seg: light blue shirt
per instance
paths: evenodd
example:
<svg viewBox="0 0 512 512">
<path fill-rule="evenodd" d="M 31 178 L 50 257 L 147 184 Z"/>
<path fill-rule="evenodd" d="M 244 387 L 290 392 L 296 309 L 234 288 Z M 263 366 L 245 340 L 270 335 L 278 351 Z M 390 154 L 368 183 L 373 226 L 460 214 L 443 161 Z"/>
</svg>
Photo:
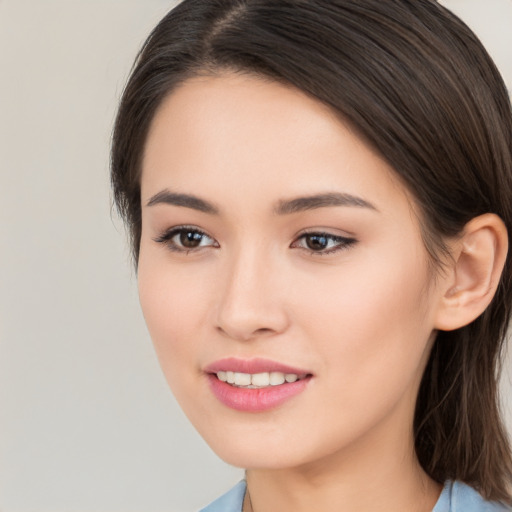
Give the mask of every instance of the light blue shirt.
<svg viewBox="0 0 512 512">
<path fill-rule="evenodd" d="M 472 488 L 461 482 L 452 482 L 448 481 L 445 485 L 437 503 L 432 512 L 511 512 L 512 508 L 493 502 L 486 501 Z M 243 480 L 228 492 L 199 512 L 241 512 L 246 489 L 246 482 Z"/>
</svg>

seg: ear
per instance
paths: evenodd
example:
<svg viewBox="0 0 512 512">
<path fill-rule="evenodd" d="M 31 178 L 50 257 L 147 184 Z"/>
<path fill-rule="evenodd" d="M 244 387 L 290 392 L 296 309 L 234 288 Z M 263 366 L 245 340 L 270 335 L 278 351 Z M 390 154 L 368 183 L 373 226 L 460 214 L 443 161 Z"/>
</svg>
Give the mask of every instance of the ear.
<svg viewBox="0 0 512 512">
<path fill-rule="evenodd" d="M 453 259 L 449 266 L 447 274 L 443 281 L 442 297 L 437 311 L 435 327 L 440 330 L 450 331 L 464 326 L 470 323 L 483 313 L 494 297 L 506 259 L 508 248 L 508 240 L 507 229 L 501 218 L 494 214 L 484 214 L 473 219 L 465 226 L 462 237 L 456 241 L 452 255 Z"/>
</svg>

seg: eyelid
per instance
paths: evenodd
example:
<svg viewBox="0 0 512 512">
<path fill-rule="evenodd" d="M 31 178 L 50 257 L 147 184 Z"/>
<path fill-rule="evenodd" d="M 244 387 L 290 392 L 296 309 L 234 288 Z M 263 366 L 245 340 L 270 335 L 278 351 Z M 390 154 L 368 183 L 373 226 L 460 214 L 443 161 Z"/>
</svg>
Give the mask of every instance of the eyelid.
<svg viewBox="0 0 512 512">
<path fill-rule="evenodd" d="M 152 239 L 156 242 L 163 244 L 170 250 L 174 252 L 188 254 L 191 252 L 197 252 L 209 247 L 217 248 L 221 247 L 216 240 L 202 229 L 197 226 L 191 225 L 178 225 L 167 229 L 158 236 Z M 294 248 L 300 249 L 317 256 L 328 255 L 344 250 L 357 243 L 357 239 L 350 235 L 349 236 L 333 233 L 323 229 L 308 229 L 298 234 L 290 245 L 290 248 Z M 199 245 L 195 247 L 188 247 L 176 243 L 172 239 L 184 232 L 199 234 L 213 242 L 205 245 Z M 300 242 L 309 236 L 314 237 L 322 237 L 331 242 L 335 241 L 335 246 L 328 248 L 317 250 L 301 246 Z"/>
<path fill-rule="evenodd" d="M 307 251 L 310 254 L 317 256 L 323 256 L 330 255 L 349 248 L 357 243 L 358 241 L 354 236 L 350 235 L 350 236 L 335 234 L 323 229 L 311 229 L 299 233 L 290 246 L 292 248 L 296 248 Z M 305 239 L 308 236 L 324 237 L 330 240 L 334 240 L 337 244 L 335 247 L 323 250 L 315 250 L 305 247 L 298 246 L 298 242 Z"/>
<path fill-rule="evenodd" d="M 220 247 L 217 241 L 202 229 L 193 225 L 178 225 L 167 229 L 158 236 L 152 239 L 156 242 L 166 245 L 168 249 L 174 252 L 183 253 L 187 254 L 191 252 L 195 252 L 204 249 L 208 247 L 212 247 L 216 248 Z M 199 234 L 209 239 L 214 243 L 206 245 L 200 245 L 196 247 L 188 248 L 187 247 L 178 245 L 172 241 L 173 238 L 183 232 L 191 232 Z"/>
</svg>

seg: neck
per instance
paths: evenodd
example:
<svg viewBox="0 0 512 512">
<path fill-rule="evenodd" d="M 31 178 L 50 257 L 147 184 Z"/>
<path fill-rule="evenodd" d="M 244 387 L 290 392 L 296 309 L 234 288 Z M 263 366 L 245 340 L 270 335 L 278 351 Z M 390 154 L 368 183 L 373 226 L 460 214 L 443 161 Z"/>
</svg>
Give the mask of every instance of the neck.
<svg viewBox="0 0 512 512">
<path fill-rule="evenodd" d="M 378 435 L 370 439 L 362 439 L 350 447 L 311 463 L 283 469 L 251 469 L 246 472 L 248 491 L 243 510 L 247 512 L 297 512 L 319 510 L 326 512 L 343 511 L 374 512 L 405 510 L 412 512 L 431 512 L 441 492 L 441 486 L 432 480 L 422 469 L 415 457 L 412 432 L 403 433 L 398 430 L 389 432 L 385 439 Z"/>
</svg>

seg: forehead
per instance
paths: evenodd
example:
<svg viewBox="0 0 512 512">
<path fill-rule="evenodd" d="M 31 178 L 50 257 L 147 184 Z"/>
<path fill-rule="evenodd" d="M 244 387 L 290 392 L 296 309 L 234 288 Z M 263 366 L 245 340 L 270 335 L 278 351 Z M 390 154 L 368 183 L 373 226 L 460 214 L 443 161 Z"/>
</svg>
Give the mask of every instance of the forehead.
<svg viewBox="0 0 512 512">
<path fill-rule="evenodd" d="M 248 75 L 228 74 L 219 76 L 203 76 L 188 80 L 169 95 L 158 109 L 149 131 L 144 155 L 141 180 L 143 200 L 168 187 L 184 192 L 198 190 L 222 198 L 228 190 L 237 191 L 239 196 L 283 197 L 332 190 L 359 195 L 378 192 L 377 196 L 395 195 L 403 199 L 406 193 L 388 164 L 366 144 L 327 106 L 292 87 Z"/>
</svg>

